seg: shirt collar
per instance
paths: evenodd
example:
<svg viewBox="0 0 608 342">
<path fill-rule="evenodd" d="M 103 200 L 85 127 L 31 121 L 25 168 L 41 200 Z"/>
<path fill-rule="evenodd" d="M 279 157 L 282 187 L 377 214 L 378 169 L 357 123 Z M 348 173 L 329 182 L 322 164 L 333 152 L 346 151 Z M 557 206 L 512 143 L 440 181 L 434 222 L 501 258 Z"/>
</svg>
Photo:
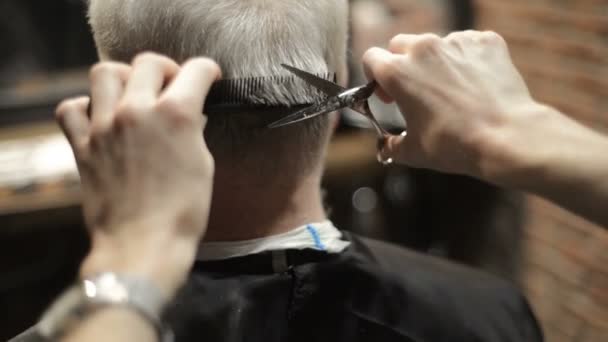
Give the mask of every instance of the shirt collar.
<svg viewBox="0 0 608 342">
<path fill-rule="evenodd" d="M 201 244 L 197 254 L 197 260 L 202 261 L 217 260 L 226 259 L 271 251 L 293 249 L 299 250 L 306 249 L 312 249 L 324 251 L 328 253 L 339 253 L 349 246 L 350 242 L 342 239 L 342 233 L 335 227 L 331 221 L 323 221 L 325 222 L 311 223 L 295 228 L 285 233 L 255 239 L 238 241 L 222 242 L 205 242 Z"/>
</svg>

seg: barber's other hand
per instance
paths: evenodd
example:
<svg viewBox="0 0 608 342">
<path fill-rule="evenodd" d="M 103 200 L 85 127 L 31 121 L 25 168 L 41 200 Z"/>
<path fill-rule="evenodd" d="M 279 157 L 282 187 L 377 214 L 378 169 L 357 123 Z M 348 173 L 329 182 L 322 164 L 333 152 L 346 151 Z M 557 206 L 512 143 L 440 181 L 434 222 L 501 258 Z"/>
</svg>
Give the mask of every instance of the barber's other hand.
<svg viewBox="0 0 608 342">
<path fill-rule="evenodd" d="M 379 96 L 386 101 L 396 101 L 408 124 L 407 137 L 391 137 L 384 152 L 397 162 L 411 166 L 434 169 L 439 171 L 469 175 L 497 183 L 508 183 L 506 172 L 514 172 L 518 169 L 527 167 L 527 161 L 519 157 L 518 148 L 526 148 L 526 139 L 534 136 L 534 124 L 545 112 L 542 107 L 533 100 L 521 76 L 512 63 L 506 43 L 499 35 L 493 32 L 466 31 L 453 33 L 444 38 L 432 34 L 416 35 L 399 35 L 392 39 L 388 50 L 373 48 L 367 51 L 363 59 L 368 77 L 376 80 L 380 84 Z"/>
<path fill-rule="evenodd" d="M 81 267 L 81 275 L 85 277 L 99 272 L 110 271 L 141 276 L 151 280 L 170 295 L 180 286 L 192 263 L 198 242 L 206 228 L 211 196 L 214 163 L 203 138 L 203 133 L 206 117 L 201 114 L 207 92 L 214 81 L 220 77 L 220 70 L 215 62 L 202 58 L 194 59 L 180 66 L 168 58 L 150 53 L 137 56 L 131 65 L 103 61 L 92 68 L 90 74 L 92 105 L 90 119 L 87 115 L 88 98 L 70 99 L 60 104 L 56 112 L 57 118 L 73 149 L 82 181 L 84 217 L 91 234 L 92 250 Z"/>
</svg>

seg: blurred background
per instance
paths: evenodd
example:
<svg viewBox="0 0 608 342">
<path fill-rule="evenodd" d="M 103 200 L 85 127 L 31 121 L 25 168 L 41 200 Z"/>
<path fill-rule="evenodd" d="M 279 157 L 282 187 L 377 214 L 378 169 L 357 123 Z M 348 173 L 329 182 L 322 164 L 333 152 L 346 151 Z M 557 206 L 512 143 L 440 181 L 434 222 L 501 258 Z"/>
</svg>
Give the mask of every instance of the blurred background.
<svg viewBox="0 0 608 342">
<path fill-rule="evenodd" d="M 330 151 L 324 185 L 327 205 L 332 219 L 339 227 L 481 268 L 517 283 L 526 293 L 543 326 L 547 341 L 608 342 L 608 231 L 572 215 L 540 199 L 502 190 L 468 178 L 399 167 L 382 167 L 375 162 L 375 138 L 358 116 L 345 112 Z M 96 61 L 96 54 L 87 23 L 82 0 L 0 0 L 0 340 L 5 340 L 33 324 L 49 301 L 74 279 L 79 262 L 89 247 L 79 210 L 79 183 L 70 149 L 53 121 L 53 108 L 62 98 L 87 92 L 87 67 Z M 359 58 L 369 46 L 383 46 L 396 33 L 446 32 L 471 28 L 498 31 L 510 44 L 515 62 L 524 74 L 534 96 L 559 108 L 590 127 L 608 133 L 608 0 L 357 0 L 351 2 L 351 81 L 357 85 L 364 83 Z M 393 107 L 375 103 L 375 111 L 381 114 L 383 124 L 399 132 L 404 124 Z"/>
</svg>

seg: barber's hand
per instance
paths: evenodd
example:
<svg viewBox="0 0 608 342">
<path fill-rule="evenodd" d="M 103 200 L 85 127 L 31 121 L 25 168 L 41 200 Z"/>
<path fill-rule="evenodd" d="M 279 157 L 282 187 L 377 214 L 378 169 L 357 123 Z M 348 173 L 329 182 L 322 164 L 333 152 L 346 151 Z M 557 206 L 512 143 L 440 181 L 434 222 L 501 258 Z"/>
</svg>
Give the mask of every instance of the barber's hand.
<svg viewBox="0 0 608 342">
<path fill-rule="evenodd" d="M 396 101 L 408 124 L 407 137 L 391 137 L 385 152 L 399 163 L 446 172 L 470 175 L 498 183 L 506 183 L 504 171 L 527 167 L 517 153 L 517 148 L 526 148 L 535 138 L 534 123 L 542 124 L 541 120 L 534 120 L 544 112 L 532 98 L 522 78 L 512 63 L 506 43 L 500 36 L 492 32 L 465 31 L 451 34 L 443 39 L 432 34 L 418 35 L 399 35 L 392 39 L 388 50 L 373 48 L 367 51 L 364 57 L 364 65 L 369 78 L 375 79 L 380 85 L 379 96 L 386 101 Z M 525 139 L 514 139 L 516 135 L 528 134 Z"/>
<path fill-rule="evenodd" d="M 66 100 L 57 108 L 57 118 L 73 149 L 82 182 L 84 216 L 91 235 L 92 249 L 82 266 L 81 275 L 86 277 L 99 272 L 111 271 L 144 277 L 157 283 L 168 295 L 172 295 L 184 279 L 193 261 L 199 239 L 205 232 L 210 204 L 214 163 L 203 138 L 203 129 L 207 119 L 202 114 L 205 97 L 213 82 L 221 76 L 216 62 L 202 58 L 194 59 L 180 66 L 168 58 L 148 52 L 137 57 L 131 65 L 109 62 L 103 62 L 93 67 L 90 74 L 92 107 L 90 118 L 86 115 L 89 98 Z"/>
</svg>

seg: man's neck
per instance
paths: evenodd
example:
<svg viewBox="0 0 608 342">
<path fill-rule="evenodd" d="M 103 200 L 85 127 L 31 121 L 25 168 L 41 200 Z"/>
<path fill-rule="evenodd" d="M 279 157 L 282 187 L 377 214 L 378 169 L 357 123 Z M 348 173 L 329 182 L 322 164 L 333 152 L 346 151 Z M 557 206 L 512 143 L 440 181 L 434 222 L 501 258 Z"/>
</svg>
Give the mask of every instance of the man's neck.
<svg viewBox="0 0 608 342">
<path fill-rule="evenodd" d="M 304 179 L 294 180 L 287 178 L 283 175 L 280 180 L 269 178 L 263 180 L 242 178 L 242 172 L 238 176 L 229 170 L 222 170 L 218 168 L 216 172 L 213 195 L 208 227 L 204 241 L 235 241 L 252 239 L 284 233 L 305 224 L 327 220 L 323 207 L 320 186 L 320 171 L 312 173 Z"/>
</svg>

